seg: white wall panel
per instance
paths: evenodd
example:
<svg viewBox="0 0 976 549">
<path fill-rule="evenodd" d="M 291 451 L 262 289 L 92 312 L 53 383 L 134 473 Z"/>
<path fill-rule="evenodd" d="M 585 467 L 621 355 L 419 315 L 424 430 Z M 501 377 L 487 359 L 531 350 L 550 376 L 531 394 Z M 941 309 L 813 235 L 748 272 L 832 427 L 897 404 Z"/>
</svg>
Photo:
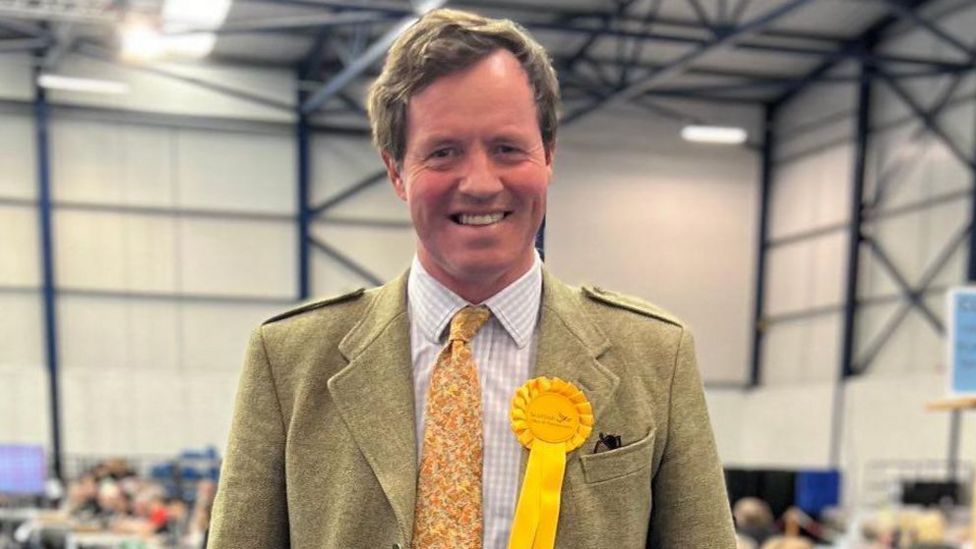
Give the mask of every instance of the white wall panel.
<svg viewBox="0 0 976 549">
<path fill-rule="evenodd" d="M 743 426 L 747 419 L 743 416 L 748 393 L 740 389 L 718 389 L 706 388 L 706 399 L 709 411 L 709 415 L 720 458 L 724 466 L 734 466 L 744 463 L 742 452 L 742 436 Z"/>
<path fill-rule="evenodd" d="M 88 94 L 62 91 L 49 93 L 49 98 L 56 103 L 72 104 L 177 114 L 278 121 L 291 121 L 295 112 L 263 105 L 237 98 L 190 83 L 179 81 L 142 70 L 137 66 L 127 66 L 70 54 L 62 61 L 60 72 L 65 75 L 125 82 L 130 85 L 130 93 L 123 95 Z M 261 69 L 201 63 L 177 63 L 156 65 L 162 70 L 201 80 L 288 104 L 293 104 L 295 97 L 293 72 L 286 69 Z"/>
<path fill-rule="evenodd" d="M 377 229 L 361 227 L 318 224 L 313 227 L 312 234 L 318 239 L 349 257 L 382 279 L 389 280 L 397 276 L 408 267 L 414 254 L 416 238 L 415 233 L 410 229 Z M 327 257 L 321 251 L 313 249 L 313 254 Z"/>
<path fill-rule="evenodd" d="M 31 100 L 34 94 L 32 82 L 33 66 L 30 54 L 14 53 L 0 53 L 0 97 L 7 99 L 24 100 Z"/>
<path fill-rule="evenodd" d="M 960 199 L 895 217 L 885 218 L 872 223 L 867 231 L 876 240 L 904 278 L 912 285 L 918 284 L 928 270 L 934 266 L 939 255 L 950 243 L 954 236 L 965 230 L 970 216 L 971 204 L 969 200 Z M 866 283 L 862 295 L 878 295 L 873 291 L 874 282 L 886 276 L 888 272 L 874 273 L 882 269 L 874 253 L 870 253 L 861 262 Z M 956 275 L 951 277 L 959 281 L 963 271 L 959 270 L 961 263 L 943 267 Z M 879 288 L 884 289 L 890 286 L 882 284 Z"/>
<path fill-rule="evenodd" d="M 55 199 L 100 204 L 120 204 L 165 207 L 172 206 L 174 201 L 174 178 L 173 130 L 169 129 L 54 117 L 51 126 L 51 151 L 53 192 Z"/>
<path fill-rule="evenodd" d="M 178 259 L 181 289 L 187 293 L 229 295 L 266 296 L 289 298 L 296 295 L 297 275 L 297 261 L 296 226 L 292 222 L 215 220 L 186 218 L 179 221 L 180 255 Z"/>
<path fill-rule="evenodd" d="M 835 386 L 831 383 L 808 384 L 765 388 L 747 393 L 743 415 L 741 456 L 744 463 L 756 467 L 822 468 L 829 465 L 830 422 Z"/>
<path fill-rule="evenodd" d="M 320 252 L 313 252 L 311 259 L 312 281 L 312 292 L 314 296 L 325 296 L 340 295 L 357 289 L 372 286 L 369 282 L 354 272 Z"/>
<path fill-rule="evenodd" d="M 845 426 L 843 434 L 842 459 L 845 474 L 843 499 L 845 504 L 855 506 L 863 499 L 865 503 L 872 492 L 864 485 L 870 464 L 882 460 L 944 460 L 948 446 L 949 418 L 946 412 L 929 412 L 925 410 L 926 403 L 942 397 L 944 384 L 941 376 L 929 374 L 895 376 L 861 376 L 849 382 L 846 389 Z M 973 450 L 976 445 L 971 431 L 962 433 L 962 441 L 965 448 L 964 459 L 973 459 L 976 455 Z"/>
<path fill-rule="evenodd" d="M 798 159 L 811 154 L 816 154 L 823 150 L 848 145 L 853 142 L 855 131 L 854 119 L 850 115 L 838 120 L 826 122 L 800 130 L 793 130 L 775 135 L 774 158 L 778 161 L 788 161 Z"/>
<path fill-rule="evenodd" d="M 839 312 L 817 316 L 803 320 L 776 323 L 768 326 L 764 335 L 762 362 L 762 383 L 773 386 L 783 386 L 832 381 L 839 377 L 839 363 L 842 345 L 842 315 Z"/>
<path fill-rule="evenodd" d="M 880 204 L 881 211 L 968 190 L 972 183 L 973 176 L 966 166 L 957 160 L 945 145 L 925 131 L 915 137 L 920 125 L 913 123 L 885 133 L 878 137 L 869 157 L 870 175 L 867 196 L 873 198 L 878 188 L 883 189 L 883 198 Z M 882 177 L 886 183 L 881 187 L 880 182 Z"/>
<path fill-rule="evenodd" d="M 48 377 L 44 366 L 36 363 L 17 365 L 0 364 L 0 443 L 45 444 L 49 443 L 49 418 Z"/>
<path fill-rule="evenodd" d="M 848 221 L 850 209 L 850 180 L 853 172 L 852 161 L 852 145 L 843 145 L 830 148 L 775 167 L 771 198 L 769 232 L 772 239 Z"/>
<path fill-rule="evenodd" d="M 884 376 L 895 376 L 920 373 L 935 373 L 944 371 L 946 359 L 945 342 L 919 310 L 913 307 L 903 318 L 885 346 L 880 351 L 872 363 L 870 369 L 871 375 Z M 862 362 L 868 346 L 873 344 L 898 312 L 902 311 L 908 303 L 904 301 L 872 305 L 861 309 L 858 318 L 858 361 Z M 925 302 L 936 317 L 945 321 L 945 293 L 940 291 L 929 292 L 925 297 Z"/>
<path fill-rule="evenodd" d="M 575 126 L 564 134 L 557 153 L 554 180 L 549 190 L 546 244 L 548 264 L 555 274 L 571 284 L 592 283 L 645 298 L 673 311 L 695 329 L 701 371 L 708 381 L 738 381 L 745 378 L 751 309 L 757 198 L 757 158 L 746 150 L 694 147 L 672 136 L 669 122 L 645 118 L 639 120 L 642 131 L 621 120 L 621 113 L 614 112 L 587 120 L 591 126 L 621 123 L 616 131 L 600 133 L 601 138 L 583 145 L 582 126 Z"/>
<path fill-rule="evenodd" d="M 34 126 L 30 117 L 18 114 L 0 112 L 0 167 L 0 198 L 34 198 L 37 194 L 36 164 Z M 3 87 L 4 70 L 0 62 L 0 88 Z"/>
<path fill-rule="evenodd" d="M 0 367 L 25 368 L 43 367 L 45 361 L 43 333 L 44 329 L 41 298 L 39 293 L 27 292 L 1 292 L 0 297 L 0 328 L 3 338 L 0 348 Z"/>
<path fill-rule="evenodd" d="M 250 333 L 262 322 L 274 315 L 297 305 L 288 303 L 280 304 L 214 303 L 191 303 L 183 303 L 179 334 L 181 349 L 181 361 L 185 372 L 239 372 Z"/>
<path fill-rule="evenodd" d="M 0 266 L 0 286 L 37 286 L 41 285 L 40 272 L 41 267 L 40 252 L 40 240 L 38 236 L 38 220 L 36 209 L 29 207 L 0 205 Z"/>
<path fill-rule="evenodd" d="M 179 205 L 187 207 L 282 213 L 295 213 L 297 200 L 296 150 L 291 136 L 266 135 L 194 130 L 181 130 L 178 134 L 176 155 Z"/>
<path fill-rule="evenodd" d="M 845 273 L 847 240 L 845 232 L 835 232 L 827 235 L 778 246 L 767 251 L 766 312 L 771 315 L 808 310 L 812 308 L 838 304 L 843 301 L 844 289 L 843 278 Z"/>
<path fill-rule="evenodd" d="M 317 204 L 335 196 L 371 175 L 384 169 L 381 158 L 368 139 L 362 138 L 324 136 L 320 134 L 312 139 L 312 157 L 311 161 L 312 183 L 312 203 Z M 388 179 L 384 177 L 372 186 L 360 192 L 326 215 L 379 219 L 409 220 L 409 213 L 405 205 L 396 196 Z"/>
<path fill-rule="evenodd" d="M 368 138 L 359 138 L 344 136 L 331 136 L 315 133 L 310 141 L 311 153 L 312 198 L 314 202 L 319 202 L 342 191 L 368 175 L 383 169 L 383 164 L 378 153 Z"/>
<path fill-rule="evenodd" d="M 177 243 L 174 237 L 175 220 L 169 217 L 114 213 L 61 210 L 55 214 L 55 247 L 57 251 L 56 276 L 59 284 L 66 287 L 94 289 L 118 289 L 136 291 L 168 292 L 177 288 L 176 279 Z"/>
<path fill-rule="evenodd" d="M 777 113 L 776 131 L 787 134 L 791 134 L 795 128 L 820 121 L 827 117 L 843 112 L 852 112 L 855 106 L 856 94 L 856 87 L 852 84 L 823 83 L 809 86 L 798 94 Z"/>
<path fill-rule="evenodd" d="M 177 372 L 155 371 L 134 372 L 127 370 L 106 369 L 99 371 L 70 371 L 63 375 L 65 451 L 70 454 L 171 456 L 181 449 L 215 445 L 222 450 L 226 440 L 237 382 L 237 372 Z"/>
</svg>

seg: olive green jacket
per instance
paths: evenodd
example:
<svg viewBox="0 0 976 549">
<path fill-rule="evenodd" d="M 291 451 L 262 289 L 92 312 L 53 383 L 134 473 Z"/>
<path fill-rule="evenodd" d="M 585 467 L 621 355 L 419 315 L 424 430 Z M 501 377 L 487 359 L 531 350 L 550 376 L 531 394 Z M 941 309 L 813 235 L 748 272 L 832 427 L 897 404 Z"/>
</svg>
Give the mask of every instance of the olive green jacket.
<svg viewBox="0 0 976 549">
<path fill-rule="evenodd" d="M 209 548 L 408 548 L 412 533 L 417 471 L 416 438 L 405 274 L 385 286 L 307 305 L 270 319 L 254 332 L 248 349 L 213 514 Z M 545 272 L 535 376 L 555 376 L 576 383 L 594 406 L 595 424 L 590 440 L 567 457 L 556 546 L 560 548 L 631 548 L 722 549 L 735 547 L 729 507 L 694 356 L 691 334 L 678 320 L 644 302 L 594 288 L 572 289 Z M 621 448 L 593 453 L 600 432 L 621 436 Z"/>
</svg>

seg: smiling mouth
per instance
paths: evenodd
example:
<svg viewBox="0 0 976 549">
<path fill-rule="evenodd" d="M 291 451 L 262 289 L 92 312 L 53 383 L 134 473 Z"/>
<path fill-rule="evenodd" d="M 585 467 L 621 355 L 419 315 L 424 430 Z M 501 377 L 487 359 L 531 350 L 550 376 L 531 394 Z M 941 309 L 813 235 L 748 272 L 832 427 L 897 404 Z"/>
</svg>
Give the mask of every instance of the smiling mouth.
<svg viewBox="0 0 976 549">
<path fill-rule="evenodd" d="M 511 212 L 498 212 L 489 214 L 456 214 L 449 217 L 458 225 L 473 226 L 484 226 L 496 224 L 511 214 Z"/>
</svg>

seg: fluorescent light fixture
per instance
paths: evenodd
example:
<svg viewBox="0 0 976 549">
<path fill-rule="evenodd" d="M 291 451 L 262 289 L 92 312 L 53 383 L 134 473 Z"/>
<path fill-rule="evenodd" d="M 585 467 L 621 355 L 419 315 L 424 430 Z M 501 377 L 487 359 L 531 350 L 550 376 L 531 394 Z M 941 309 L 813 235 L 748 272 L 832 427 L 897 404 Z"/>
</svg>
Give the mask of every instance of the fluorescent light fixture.
<svg viewBox="0 0 976 549">
<path fill-rule="evenodd" d="M 681 131 L 682 138 L 691 142 L 718 144 L 741 144 L 745 142 L 747 138 L 747 133 L 744 129 L 736 127 L 707 126 L 701 125 L 690 125 L 684 127 Z"/>
<path fill-rule="evenodd" d="M 130 88 L 128 84 L 120 82 L 82 78 L 51 74 L 41 74 L 37 80 L 37 84 L 41 87 L 46 89 L 81 92 L 105 94 L 126 94 L 130 92 Z"/>
</svg>

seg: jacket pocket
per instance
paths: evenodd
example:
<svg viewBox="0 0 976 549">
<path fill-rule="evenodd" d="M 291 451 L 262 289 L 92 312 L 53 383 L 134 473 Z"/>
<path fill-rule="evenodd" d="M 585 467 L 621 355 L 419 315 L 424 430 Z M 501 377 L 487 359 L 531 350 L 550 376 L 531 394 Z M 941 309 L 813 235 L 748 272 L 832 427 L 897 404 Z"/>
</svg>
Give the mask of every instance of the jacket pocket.
<svg viewBox="0 0 976 549">
<path fill-rule="evenodd" d="M 650 466 L 652 461 L 655 432 L 653 428 L 645 437 L 631 444 L 605 452 L 580 456 L 585 482 L 590 483 L 596 483 L 624 476 Z"/>
</svg>

